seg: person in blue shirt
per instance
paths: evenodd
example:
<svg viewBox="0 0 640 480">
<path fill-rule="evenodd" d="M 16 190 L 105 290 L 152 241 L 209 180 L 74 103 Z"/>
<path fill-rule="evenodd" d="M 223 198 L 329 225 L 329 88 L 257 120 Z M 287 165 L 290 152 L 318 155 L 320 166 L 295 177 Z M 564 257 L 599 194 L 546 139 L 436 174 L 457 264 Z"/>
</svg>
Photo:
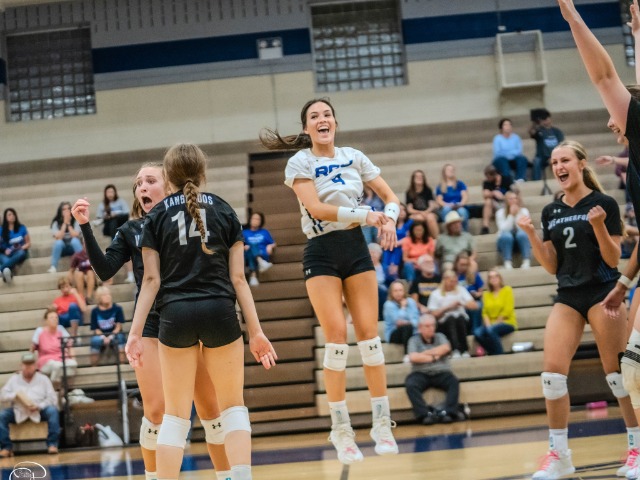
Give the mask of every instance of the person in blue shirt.
<svg viewBox="0 0 640 480">
<path fill-rule="evenodd" d="M 524 182 L 529 161 L 523 154 L 521 137 L 513 132 L 512 120 L 503 117 L 499 122 L 500 133 L 495 136 L 493 140 L 493 164 L 500 174 L 504 177 L 511 177 L 511 168 L 515 169 L 515 182 Z"/>
<path fill-rule="evenodd" d="M 452 164 L 445 164 L 442 169 L 441 177 L 441 181 L 436 188 L 436 201 L 440 207 L 439 214 L 443 223 L 448 213 L 452 211 L 457 211 L 462 220 L 463 230 L 468 231 L 469 212 L 466 206 L 468 202 L 468 191 L 465 183 L 457 179 L 455 166 Z"/>
<path fill-rule="evenodd" d="M 97 306 L 91 311 L 91 329 L 94 334 L 91 340 L 91 363 L 94 367 L 97 363 L 101 350 L 108 348 L 118 348 L 121 363 L 125 363 L 126 359 L 124 355 L 124 346 L 126 342 L 122 329 L 124 322 L 124 314 L 121 306 L 113 302 L 111 292 L 108 287 L 102 286 L 97 289 L 95 295 L 97 302 Z"/>
<path fill-rule="evenodd" d="M 0 228 L 0 270 L 4 282 L 9 283 L 12 281 L 13 270 L 15 266 L 24 262 L 28 256 L 28 250 L 31 244 L 29 234 L 27 228 L 20 223 L 15 209 L 11 208 L 5 208 L 3 216 L 3 222 Z"/>
<path fill-rule="evenodd" d="M 383 317 L 385 324 L 385 338 L 387 342 L 404 345 L 405 349 L 410 338 L 416 333 L 420 314 L 416 301 L 408 295 L 408 288 L 406 282 L 402 280 L 395 280 L 389 287 L 388 300 L 384 303 L 383 312 Z"/>
<path fill-rule="evenodd" d="M 266 271 L 273 265 L 269 261 L 275 247 L 276 243 L 268 230 L 264 228 L 265 220 L 264 214 L 260 212 L 253 212 L 250 218 L 249 226 L 242 231 L 245 245 L 244 248 L 245 263 L 250 271 L 249 285 L 256 286 L 259 284 L 257 273 Z"/>
</svg>

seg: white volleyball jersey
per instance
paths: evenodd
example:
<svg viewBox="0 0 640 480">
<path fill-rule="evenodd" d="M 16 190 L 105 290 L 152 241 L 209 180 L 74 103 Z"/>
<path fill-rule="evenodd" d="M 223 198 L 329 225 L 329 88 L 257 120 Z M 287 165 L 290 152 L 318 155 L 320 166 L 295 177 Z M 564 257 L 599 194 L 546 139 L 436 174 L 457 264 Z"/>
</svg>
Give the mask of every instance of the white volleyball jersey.
<svg viewBox="0 0 640 480">
<path fill-rule="evenodd" d="M 380 169 L 371 162 L 368 157 L 358 150 L 348 147 L 336 147 L 334 158 L 316 157 L 309 148 L 302 150 L 289 159 L 285 171 L 285 184 L 291 188 L 296 178 L 313 180 L 320 201 L 332 205 L 353 208 L 359 206 L 363 197 L 363 182 L 371 181 L 380 175 Z M 301 223 L 303 232 L 309 239 L 318 236 L 337 230 L 342 230 L 348 227 L 350 223 L 324 221 L 312 217 L 303 204 L 299 201 L 302 216 Z"/>
</svg>

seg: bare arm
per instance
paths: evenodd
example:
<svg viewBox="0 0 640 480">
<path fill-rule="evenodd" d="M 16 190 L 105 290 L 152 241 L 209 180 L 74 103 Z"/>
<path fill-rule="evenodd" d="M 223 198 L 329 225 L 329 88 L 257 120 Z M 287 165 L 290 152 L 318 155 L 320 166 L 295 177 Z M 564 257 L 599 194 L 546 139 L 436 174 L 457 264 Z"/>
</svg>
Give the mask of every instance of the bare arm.
<svg viewBox="0 0 640 480">
<path fill-rule="evenodd" d="M 611 236 L 608 231 L 605 224 L 606 213 L 602 207 L 598 205 L 588 211 L 588 219 L 592 226 L 604 261 L 608 265 L 613 268 L 617 267 L 621 255 L 620 236 L 618 235 Z"/>
<path fill-rule="evenodd" d="M 517 223 L 520 228 L 527 234 L 532 247 L 532 251 L 535 257 L 548 273 L 555 275 L 557 271 L 557 254 L 551 241 L 543 242 L 537 234 L 533 225 L 531 218 L 527 216 L 519 219 Z"/>
</svg>

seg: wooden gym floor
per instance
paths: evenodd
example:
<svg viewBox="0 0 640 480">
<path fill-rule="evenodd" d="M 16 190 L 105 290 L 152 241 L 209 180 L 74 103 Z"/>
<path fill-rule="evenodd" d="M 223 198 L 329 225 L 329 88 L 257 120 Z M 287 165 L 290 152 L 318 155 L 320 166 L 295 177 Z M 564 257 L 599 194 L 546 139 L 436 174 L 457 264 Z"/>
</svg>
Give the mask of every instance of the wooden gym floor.
<svg viewBox="0 0 640 480">
<path fill-rule="evenodd" d="M 395 429 L 401 455 L 381 457 L 375 455 L 367 430 L 358 430 L 356 439 L 366 457 L 362 463 L 343 468 L 328 442 L 326 433 L 319 433 L 255 438 L 253 444 L 253 479 L 258 480 L 387 480 L 436 479 L 440 480 L 529 479 L 547 448 L 547 433 L 544 414 L 473 420 L 449 425 L 437 425 L 428 427 L 405 425 Z M 2 480 L 24 478 L 16 468 L 25 467 L 32 471 L 30 478 L 65 479 L 89 479 L 106 478 L 144 480 L 144 470 L 139 448 L 134 447 L 62 452 L 58 455 L 26 454 L 0 461 Z M 613 479 L 626 450 L 625 430 L 617 408 L 572 412 L 569 441 L 577 472 L 573 479 Z M 181 479 L 196 480 L 215 478 L 203 442 L 187 446 Z M 35 464 L 42 465 L 47 472 L 39 472 Z"/>
</svg>

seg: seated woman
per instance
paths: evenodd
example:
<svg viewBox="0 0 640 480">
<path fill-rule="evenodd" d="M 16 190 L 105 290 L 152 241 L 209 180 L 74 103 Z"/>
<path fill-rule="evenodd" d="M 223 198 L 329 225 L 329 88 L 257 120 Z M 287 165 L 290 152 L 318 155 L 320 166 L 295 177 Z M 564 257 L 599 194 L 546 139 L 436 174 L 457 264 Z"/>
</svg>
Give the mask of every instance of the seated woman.
<svg viewBox="0 0 640 480">
<path fill-rule="evenodd" d="M 477 341 L 489 355 L 495 355 L 504 353 L 501 338 L 517 329 L 517 323 L 515 311 L 514 297 L 512 287 L 504 285 L 503 278 L 497 270 L 493 269 L 488 272 L 487 277 L 488 288 L 483 294 L 483 304 L 482 313 L 483 325 L 476 328 L 473 333 Z"/>
<path fill-rule="evenodd" d="M 31 244 L 29 234 L 26 227 L 20 223 L 16 211 L 12 208 L 8 208 L 4 210 L 2 226 L 0 228 L 0 269 L 4 282 L 9 283 L 12 281 L 13 269 L 27 259 L 29 249 Z"/>
<path fill-rule="evenodd" d="M 71 279 L 77 290 L 79 295 L 86 299 L 86 303 L 92 303 L 96 281 L 96 276 L 93 270 L 83 241 L 83 251 L 76 253 L 72 256 L 69 274 Z M 85 292 L 85 286 L 86 288 L 86 295 Z"/>
<path fill-rule="evenodd" d="M 126 340 L 122 330 L 124 322 L 124 314 L 121 306 L 113 302 L 110 288 L 103 286 L 96 290 L 96 295 L 97 306 L 91 311 L 91 329 L 93 333 L 90 350 L 91 354 L 91 364 L 95 366 L 98 361 L 100 352 L 109 347 L 119 350 L 120 363 L 126 363 L 126 358 L 124 354 L 124 348 Z"/>
<path fill-rule="evenodd" d="M 403 264 L 403 271 L 402 275 L 410 284 L 415 279 L 417 266 L 416 265 L 417 260 L 423 255 L 427 254 L 433 256 L 435 252 L 435 247 L 436 243 L 430 235 L 425 223 L 421 222 L 414 222 L 409 229 L 409 234 L 402 240 Z"/>
<path fill-rule="evenodd" d="M 437 238 L 439 233 L 438 224 L 438 217 L 437 213 L 440 208 L 434 197 L 431 189 L 428 184 L 426 174 L 421 170 L 415 170 L 411 176 L 409 187 L 405 194 L 407 212 L 412 220 L 425 222 L 432 237 Z"/>
<path fill-rule="evenodd" d="M 388 300 L 384 303 L 383 312 L 383 316 L 385 324 L 385 340 L 390 343 L 401 344 L 405 349 L 410 338 L 416 333 L 420 314 L 417 304 L 413 298 L 409 297 L 406 283 L 401 280 L 395 280 L 389 287 Z"/>
<path fill-rule="evenodd" d="M 49 376 L 55 388 L 59 388 L 66 373 L 67 388 L 73 383 L 73 378 L 76 373 L 78 364 L 74 357 L 74 353 L 71 347 L 72 342 L 71 338 L 65 343 L 64 356 L 64 362 L 63 360 L 62 339 L 69 337 L 69 334 L 63 326 L 59 325 L 59 320 L 56 306 L 52 305 L 45 310 L 44 317 L 44 326 L 38 327 L 33 334 L 32 341 L 31 351 L 38 351 L 37 368 L 45 375 Z"/>
<path fill-rule="evenodd" d="M 515 244 L 517 245 L 522 257 L 522 261 L 521 268 L 525 269 L 530 268 L 531 248 L 530 242 L 524 231 L 517 226 L 517 222 L 522 218 L 531 216 L 527 208 L 523 207 L 520 195 L 516 192 L 510 191 L 505 194 L 506 205 L 496 212 L 496 221 L 498 229 L 497 249 L 503 258 L 505 269 L 513 269 L 512 258 Z"/>
<path fill-rule="evenodd" d="M 470 320 L 471 331 L 482 324 L 481 312 L 482 306 L 482 299 L 484 287 L 484 282 L 481 275 L 479 274 L 477 262 L 471 260 L 468 253 L 463 251 L 458 254 L 454 262 L 453 268 L 458 277 L 459 285 L 466 288 L 478 305 L 478 309 L 466 310 Z"/>
<path fill-rule="evenodd" d="M 115 185 L 110 184 L 105 186 L 103 196 L 103 201 L 99 204 L 96 217 L 98 221 L 103 223 L 103 234 L 111 239 L 115 236 L 117 229 L 125 223 L 129 217 L 129 207 L 126 201 L 119 197 Z"/>
<path fill-rule="evenodd" d="M 447 270 L 442 275 L 441 286 L 430 294 L 428 302 L 428 310 L 438 321 L 437 330 L 445 335 L 451 344 L 452 348 L 452 358 L 469 357 L 467 339 L 467 323 L 469 319 L 465 309 L 477 309 L 477 304 L 465 287 L 459 286 L 457 274 L 451 270 Z"/>
<path fill-rule="evenodd" d="M 436 201 L 440 207 L 439 214 L 443 223 L 448 213 L 455 210 L 461 216 L 463 231 L 468 231 L 469 212 L 466 207 L 468 200 L 468 193 L 466 184 L 458 179 L 457 180 L 455 166 L 451 164 L 445 164 L 442 169 L 442 177 L 441 181 L 436 188 Z"/>
<path fill-rule="evenodd" d="M 242 231 L 245 245 L 244 250 L 245 263 L 248 268 L 250 273 L 249 284 L 252 286 L 260 285 L 256 273 L 266 271 L 273 266 L 269 260 L 276 246 L 276 243 L 268 230 L 264 228 L 265 220 L 264 214 L 260 212 L 253 212 L 250 218 L 249 226 Z"/>
<path fill-rule="evenodd" d="M 51 223 L 51 231 L 54 238 L 54 243 L 52 249 L 51 265 L 47 273 L 56 273 L 59 261 L 62 256 L 70 256 L 82 250 L 82 245 L 80 241 L 81 230 L 78 224 L 71 214 L 71 204 L 68 202 L 61 202 L 58 207 L 56 214 Z"/>
</svg>

